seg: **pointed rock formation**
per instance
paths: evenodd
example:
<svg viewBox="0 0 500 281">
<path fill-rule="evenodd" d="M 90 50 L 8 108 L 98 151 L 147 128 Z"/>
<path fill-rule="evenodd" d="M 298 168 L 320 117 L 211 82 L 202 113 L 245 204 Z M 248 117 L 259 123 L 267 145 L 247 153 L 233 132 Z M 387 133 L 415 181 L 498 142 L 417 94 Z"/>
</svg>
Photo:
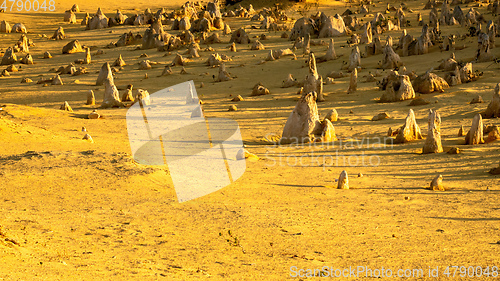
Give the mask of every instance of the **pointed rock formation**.
<svg viewBox="0 0 500 281">
<path fill-rule="evenodd" d="M 346 35 L 346 27 L 343 19 L 338 13 L 333 16 L 326 16 L 322 11 L 319 18 L 319 33 L 318 38 L 326 38 Z"/>
<path fill-rule="evenodd" d="M 429 71 L 428 71 L 423 75 L 421 75 L 414 79 L 412 84 L 415 91 L 424 94 L 428 94 L 433 92 L 437 92 L 442 93 L 445 89 L 450 88 L 446 80 Z"/>
<path fill-rule="evenodd" d="M 465 138 L 465 144 L 468 145 L 484 144 L 483 133 L 483 124 L 481 114 L 476 114 L 473 119 L 471 127 Z"/>
<path fill-rule="evenodd" d="M 348 94 L 354 93 L 357 89 L 357 68 L 355 68 L 354 71 L 351 72 L 351 75 L 349 87 L 347 91 Z"/>
<path fill-rule="evenodd" d="M 347 68 L 348 71 L 350 72 L 354 70 L 356 68 L 360 66 L 361 61 L 361 57 L 360 52 L 358 46 L 355 46 L 352 51 L 349 58 L 349 62 Z"/>
<path fill-rule="evenodd" d="M 0 33 L 11 33 L 12 29 L 9 23 L 4 20 L 3 19 L 0 23 Z"/>
<path fill-rule="evenodd" d="M 437 69 L 448 71 L 454 71 L 458 66 L 458 64 L 455 58 L 455 54 L 453 53 L 452 53 L 449 58 L 448 58 L 441 63 L 438 67 Z"/>
<path fill-rule="evenodd" d="M 199 53 L 198 52 L 200 49 L 199 45 L 196 43 L 191 43 L 187 52 L 187 54 L 186 52 L 188 58 L 196 58 L 200 57 Z"/>
<path fill-rule="evenodd" d="M 469 82 L 476 81 L 479 77 L 480 76 L 473 72 L 472 67 L 472 63 L 468 62 L 470 63 L 466 63 L 459 71 L 460 75 L 460 79 L 461 83 L 467 83 Z"/>
<path fill-rule="evenodd" d="M 417 55 L 426 54 L 428 53 L 428 49 L 433 45 L 431 39 L 429 32 L 429 28 L 427 24 L 425 24 L 422 28 L 422 32 L 420 37 L 417 40 L 415 45 L 414 46 L 413 54 Z M 410 53 L 412 52 L 410 49 Z"/>
<path fill-rule="evenodd" d="M 12 72 L 17 72 L 20 70 L 14 65 L 9 65 L 6 69 L 7 71 Z"/>
<path fill-rule="evenodd" d="M 240 95 L 238 95 L 238 96 L 232 99 L 231 100 L 231 101 L 236 102 L 243 101 L 244 100 L 242 96 Z"/>
<path fill-rule="evenodd" d="M 422 139 L 421 131 L 416 121 L 415 115 L 413 110 L 411 108 L 405 120 L 405 124 L 400 128 L 396 137 L 394 143 L 403 143 L 410 142 L 410 141 Z"/>
<path fill-rule="evenodd" d="M 32 56 L 29 54 L 28 54 L 23 58 L 21 59 L 20 63 L 30 65 L 34 64 Z"/>
<path fill-rule="evenodd" d="M 317 97 L 315 92 L 310 92 L 303 95 L 288 118 L 283 130 L 282 137 L 280 141 L 282 143 L 301 143 L 314 141 L 316 135 L 321 135 L 322 131 L 322 125 L 319 119 L 316 101 Z"/>
<path fill-rule="evenodd" d="M 436 191 L 445 191 L 445 189 L 442 184 L 443 177 L 441 176 L 443 175 L 439 175 L 435 177 L 430 184 L 430 189 Z"/>
<path fill-rule="evenodd" d="M 173 74 L 173 72 L 171 68 L 169 68 L 171 67 L 167 65 L 167 67 L 166 65 L 161 75 L 159 76 L 167 76 Z"/>
<path fill-rule="evenodd" d="M 465 130 L 463 125 L 462 125 L 459 130 L 457 136 L 461 137 L 459 136 L 465 136 Z"/>
<path fill-rule="evenodd" d="M 9 47 L 5 52 L 2 58 L 0 65 L 8 65 L 13 64 L 17 62 L 17 58 L 14 52 L 13 51 L 12 47 Z"/>
<path fill-rule="evenodd" d="M 461 78 L 461 74 L 459 69 L 458 66 L 455 66 L 455 70 L 451 72 L 446 73 L 444 79 L 448 84 L 449 86 L 453 86 L 458 85 L 462 83 Z"/>
<path fill-rule="evenodd" d="M 310 52 L 310 34 L 306 34 L 305 39 L 304 37 L 303 52 L 304 55 L 308 55 Z"/>
<path fill-rule="evenodd" d="M 211 54 L 207 60 L 206 63 L 208 66 L 217 66 L 223 63 L 231 60 L 230 58 L 224 55 L 223 56 L 225 57 L 223 57 L 217 53 L 213 54 Z"/>
<path fill-rule="evenodd" d="M 424 145 L 422 153 L 424 154 L 433 153 L 439 153 L 443 152 L 443 148 L 441 142 L 440 128 L 441 120 L 439 113 L 436 111 L 431 109 L 429 113 L 428 122 L 428 133 Z"/>
<path fill-rule="evenodd" d="M 85 58 L 83 59 L 79 59 L 75 60 L 75 63 L 78 64 L 89 64 L 91 63 L 91 59 L 90 48 L 86 47 L 88 48 L 85 48 Z"/>
<path fill-rule="evenodd" d="M 223 63 L 219 65 L 219 71 L 218 75 L 217 82 L 228 81 L 232 79 L 228 72 L 226 71 L 225 64 Z"/>
<path fill-rule="evenodd" d="M 331 38 L 329 43 L 329 47 L 325 55 L 317 58 L 318 63 L 319 62 L 323 62 L 333 60 L 337 58 L 336 53 L 334 47 L 334 42 L 333 38 Z"/>
<path fill-rule="evenodd" d="M 95 105 L 95 99 L 94 92 L 91 90 L 90 89 L 87 95 L 87 100 L 86 105 Z"/>
<path fill-rule="evenodd" d="M 91 143 L 95 142 L 93 140 L 93 139 L 90 134 L 85 134 L 83 138 L 81 139 L 89 141 Z"/>
<path fill-rule="evenodd" d="M 85 48 L 85 58 L 83 63 L 85 64 L 89 64 L 91 63 L 91 59 L 90 48 L 86 47 L 88 48 Z"/>
<path fill-rule="evenodd" d="M 329 119 L 324 119 L 321 123 L 321 135 L 314 140 L 318 141 L 327 142 L 332 142 L 338 140 L 335 133 L 335 129 L 334 129 L 333 125 Z"/>
<path fill-rule="evenodd" d="M 264 50 L 265 48 L 263 44 L 258 40 L 257 40 L 252 44 L 251 49 L 252 50 Z"/>
<path fill-rule="evenodd" d="M 27 30 L 24 24 L 21 23 L 17 23 L 13 25 L 12 28 L 11 32 L 20 33 L 27 33 Z"/>
<path fill-rule="evenodd" d="M 187 64 L 188 60 L 181 55 L 177 53 L 171 64 L 171 66 L 177 66 L 175 65 L 184 66 Z"/>
<path fill-rule="evenodd" d="M 98 112 L 94 109 L 88 116 L 88 119 L 99 119 L 101 117 L 99 113 L 96 113 Z"/>
<path fill-rule="evenodd" d="M 220 43 L 222 42 L 220 38 L 219 37 L 218 33 L 213 33 L 212 35 L 204 39 L 200 40 L 202 43 L 208 45 L 213 44 Z"/>
<path fill-rule="evenodd" d="M 83 25 L 87 26 L 89 22 L 90 18 L 89 12 L 88 14 L 87 12 L 83 19 L 81 23 L 81 25 Z"/>
<path fill-rule="evenodd" d="M 117 58 L 113 64 L 113 66 L 121 67 L 125 65 L 126 65 L 126 64 L 121 55 L 121 53 L 118 58 Z"/>
<path fill-rule="evenodd" d="M 373 38 L 373 42 L 365 46 L 366 56 L 375 55 L 383 53 L 383 49 L 381 41 L 379 35 L 376 35 L 374 39 Z"/>
<path fill-rule="evenodd" d="M 73 112 L 72 108 L 71 107 L 67 101 L 66 100 L 62 106 L 61 104 L 60 110 L 66 111 Z"/>
<path fill-rule="evenodd" d="M 269 50 L 268 56 L 266 59 L 266 61 L 273 61 L 279 59 L 284 56 L 292 56 L 295 58 L 296 58 L 295 53 L 294 55 L 293 51 L 288 48 L 287 49 L 271 50 Z"/>
<path fill-rule="evenodd" d="M 269 90 L 260 83 L 257 83 L 253 88 L 251 95 L 252 96 L 258 96 L 270 94 Z"/>
<path fill-rule="evenodd" d="M 494 125 L 492 126 L 488 126 L 484 131 L 485 135 L 487 132 L 487 136 L 485 140 L 485 143 L 489 143 L 498 140 L 500 140 L 500 130 L 499 126 Z"/>
<path fill-rule="evenodd" d="M 51 38 L 51 39 L 58 40 L 62 40 L 66 38 L 66 37 L 63 27 L 59 27 L 54 33 L 52 37 Z"/>
<path fill-rule="evenodd" d="M 340 175 L 338 180 L 338 184 L 337 188 L 340 189 L 349 189 L 349 184 L 347 172 L 344 170 L 343 170 Z"/>
<path fill-rule="evenodd" d="M 125 107 L 124 106 L 120 99 L 118 90 L 114 84 L 113 80 L 108 77 L 105 77 L 105 79 L 103 83 L 105 87 L 105 89 L 103 101 L 101 105 L 101 109 L 102 108 L 123 107 Z M 106 63 L 108 66 L 109 67 L 109 63 Z"/>
<path fill-rule="evenodd" d="M 282 82 L 282 88 L 284 88 L 293 87 L 297 85 L 297 80 L 293 78 L 292 74 L 288 74 L 287 78 Z"/>
<path fill-rule="evenodd" d="M 62 54 L 70 54 L 80 52 L 84 52 L 84 51 L 81 45 L 78 40 L 75 39 L 65 45 L 62 50 Z"/>
<path fill-rule="evenodd" d="M 184 17 L 179 21 L 178 30 L 190 30 L 191 28 L 191 23 L 189 17 Z"/>
<path fill-rule="evenodd" d="M 321 102 L 325 101 L 323 94 L 323 80 L 321 76 L 319 76 L 317 70 L 315 57 L 313 53 L 310 53 L 309 56 L 308 64 L 309 68 L 309 72 L 305 79 L 304 86 L 304 94 L 307 94 L 311 92 L 315 92 L 317 96 L 317 102 Z"/>
<path fill-rule="evenodd" d="M 133 85 L 131 84 L 129 84 L 123 94 L 122 97 L 121 101 L 123 102 L 127 101 L 132 102 L 134 102 L 134 98 L 132 88 L 133 90 Z"/>
<path fill-rule="evenodd" d="M 484 114 L 484 118 L 491 118 L 500 117 L 500 83 L 498 83 L 495 88 L 494 91 L 493 97 Z"/>
<path fill-rule="evenodd" d="M 372 117 L 371 121 L 376 121 L 383 120 L 391 117 L 390 116 L 388 113 L 384 112 L 383 113 L 379 113 L 373 117 Z"/>
<path fill-rule="evenodd" d="M 15 48 L 16 52 L 20 52 L 29 53 L 29 44 L 27 36 L 24 34 L 22 34 L 20 38 L 16 44 Z"/>
<path fill-rule="evenodd" d="M 383 80 L 382 84 L 386 84 L 381 88 L 387 90 L 380 99 L 380 102 L 393 102 L 411 99 L 415 97 L 415 93 L 409 78 L 407 75 L 400 75 L 395 71 L 391 71 L 391 73 Z"/>
<path fill-rule="evenodd" d="M 89 19 L 86 28 L 88 30 L 98 29 L 107 28 L 108 26 L 108 18 L 105 16 L 100 7 L 99 7 L 96 13 L 93 17 Z"/>
<path fill-rule="evenodd" d="M 52 79 L 51 84 L 54 85 L 63 85 L 63 82 L 59 75 L 57 75 Z"/>
<path fill-rule="evenodd" d="M 349 39 L 347 43 L 350 44 L 355 45 L 360 44 L 360 39 L 358 35 L 356 34 L 352 34 L 350 39 Z"/>
<path fill-rule="evenodd" d="M 325 119 L 329 120 L 330 122 L 334 122 L 338 121 L 338 114 L 336 110 L 337 109 L 331 109 L 327 114 L 325 117 Z"/>
<path fill-rule="evenodd" d="M 484 33 L 480 33 L 478 37 L 478 48 L 476 54 L 475 61 L 478 62 L 484 62 L 493 60 L 494 56 L 491 52 L 490 40 L 488 34 Z"/>
<path fill-rule="evenodd" d="M 65 12 L 63 21 L 72 24 L 76 23 L 76 16 L 74 12 L 70 10 L 69 10 L 65 11 Z"/>
<path fill-rule="evenodd" d="M 363 26 L 363 32 L 359 41 L 360 44 L 368 44 L 372 43 L 372 29 L 370 21 Z"/>
<path fill-rule="evenodd" d="M 395 53 L 390 44 L 386 44 L 383 50 L 384 56 L 384 60 L 380 63 L 380 67 L 383 69 L 393 69 L 398 68 L 404 64 L 401 60 L 400 56 L 396 53 Z"/>
<path fill-rule="evenodd" d="M 233 43 L 234 42 L 240 44 L 249 44 L 250 42 L 249 36 L 248 35 L 243 28 L 240 28 L 232 33 L 231 38 L 229 43 Z"/>
<path fill-rule="evenodd" d="M 226 23 L 224 24 L 223 35 L 227 35 L 231 34 L 232 31 L 231 30 L 230 26 Z"/>
<path fill-rule="evenodd" d="M 152 67 L 149 60 L 144 60 L 139 63 L 139 70 L 148 70 L 152 68 Z"/>
<path fill-rule="evenodd" d="M 114 81 L 111 69 L 109 63 L 107 63 L 107 62 L 103 64 L 100 70 L 98 77 L 96 81 L 96 85 L 99 86 L 103 85 L 105 81 L 106 80 L 110 80 L 112 85 L 114 86 Z"/>
<path fill-rule="evenodd" d="M 230 52 L 237 52 L 236 46 L 234 42 L 230 45 L 229 49 L 230 47 Z"/>
<path fill-rule="evenodd" d="M 470 104 L 484 103 L 484 102 L 483 98 L 479 95 L 477 95 L 471 100 Z"/>
<path fill-rule="evenodd" d="M 447 51 L 455 52 L 455 35 L 450 35 L 446 37 L 443 40 L 442 50 Z"/>
<path fill-rule="evenodd" d="M 316 24 L 314 20 L 310 18 L 303 17 L 295 21 L 294 25 L 291 31 L 290 37 L 289 37 L 291 41 L 295 41 L 297 38 L 301 37 L 305 37 L 306 34 L 314 34 L 316 28 Z"/>
</svg>

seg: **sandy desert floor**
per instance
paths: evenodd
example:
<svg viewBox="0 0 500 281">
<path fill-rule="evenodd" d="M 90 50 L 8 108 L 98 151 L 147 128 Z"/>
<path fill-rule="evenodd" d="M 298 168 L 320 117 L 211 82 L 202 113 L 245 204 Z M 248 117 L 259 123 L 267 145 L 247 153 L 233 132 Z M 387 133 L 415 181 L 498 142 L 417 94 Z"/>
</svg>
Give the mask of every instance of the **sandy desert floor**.
<svg viewBox="0 0 500 281">
<path fill-rule="evenodd" d="M 137 45 L 108 49 L 106 45 L 125 32 L 143 33 L 147 26 L 124 26 L 87 31 L 79 24 L 85 12 L 94 13 L 100 6 L 109 17 L 118 9 L 129 15 L 148 8 L 178 9 L 183 0 L 122 2 L 90 1 L 79 3 L 82 12 L 77 14 L 78 24 L 63 23 L 63 14 L 74 2 L 57 1 L 55 13 L 0 13 L 0 20 L 24 23 L 35 46 L 30 49 L 35 65 L 22 65 L 21 71 L 0 79 L 0 280 L 193 280 L 197 279 L 258 280 L 281 280 L 293 278 L 292 266 L 305 269 L 327 266 L 340 269 L 359 266 L 375 269 L 423 269 L 424 276 L 407 279 L 446 279 L 443 272 L 447 266 L 500 267 L 500 178 L 487 172 L 500 164 L 500 142 L 469 146 L 456 134 L 461 125 L 468 129 L 474 115 L 486 109 L 499 78 L 500 65 L 489 62 L 472 64 L 485 74 L 478 81 L 451 87 L 444 92 L 424 95 L 431 104 L 409 107 L 409 102 L 376 103 L 382 93 L 374 82 L 366 83 L 363 77 L 374 71 L 382 55 L 363 58 L 357 93 L 347 95 L 349 77 L 335 79 L 335 84 L 324 86 L 327 102 L 317 103 L 321 118 L 333 107 L 338 111 L 340 120 L 334 123 L 337 136 L 344 141 L 360 140 L 347 147 L 337 142 L 328 146 L 293 145 L 276 147 L 264 139 L 266 135 L 280 135 L 287 118 L 298 100 L 297 88 L 280 88 L 288 73 L 301 80 L 307 74 L 306 59 L 298 49 L 296 61 L 288 57 L 260 64 L 270 49 L 291 48 L 294 42 L 281 38 L 281 33 L 249 28 L 259 23 L 242 18 L 224 19 L 234 30 L 244 25 L 252 38 L 266 32 L 265 51 L 250 51 L 250 45 L 237 45 L 238 53 L 229 53 L 229 36 L 221 34 L 223 43 L 211 45 L 216 51 L 233 57 L 226 65 L 234 80 L 218 83 L 212 82 L 219 69 L 207 67 L 204 62 L 212 52 L 203 51 L 185 67 L 189 74 L 180 74 L 181 66 L 172 67 L 174 75 L 157 77 L 176 55 L 155 50 L 136 50 Z M 114 81 L 121 90 L 129 83 L 152 92 L 192 79 L 202 100 L 205 116 L 235 119 L 239 124 L 246 149 L 260 157 L 260 161 L 247 161 L 247 170 L 241 178 L 217 192 L 183 203 L 178 203 L 168 169 L 161 166 L 146 166 L 135 163 L 131 156 L 125 117 L 127 109 L 98 109 L 105 87 L 94 85 L 101 64 L 115 60 L 120 53 L 127 64 Z M 420 155 L 424 140 L 394 145 L 373 145 L 377 138 L 385 138 L 388 129 L 401 126 L 410 108 L 414 110 L 423 134 L 427 134 L 427 117 L 429 109 L 439 110 L 442 120 L 442 136 L 445 153 Z M 78 76 L 61 75 L 65 85 L 44 87 L 36 82 L 40 77 L 54 76 L 49 71 L 84 57 L 82 53 L 62 55 L 61 48 L 73 38 L 93 48 L 89 74 Z M 451 55 L 434 46 L 427 55 L 401 57 L 407 68 L 421 74 Z M 319 74 L 323 76 L 333 70 L 339 70 L 351 51 L 344 37 L 335 38 L 335 49 L 340 59 L 318 64 Z M 408 1 L 407 5 L 416 12 L 407 14 L 413 27 L 406 28 L 411 35 L 419 36 L 422 28 L 416 24 L 416 13 L 422 11 L 423 21 L 428 21 L 429 10 L 423 10 L 423 1 Z M 458 60 L 473 60 L 477 45 L 477 36 L 456 41 L 467 48 L 455 52 Z M 321 3 L 318 9 L 329 14 L 342 13 L 347 7 L 344 2 Z M 0 34 L 0 51 L 4 51 L 19 39 L 20 34 Z M 335 181 L 343 169 L 349 174 L 351 190 L 338 190 Z M 434 177 L 443 174 L 446 192 L 426 190 Z M 252 88 L 258 81 L 270 89 L 271 95 L 251 97 Z M 50 35 L 61 25 L 69 38 L 60 41 L 48 40 L 42 34 Z M 137 70 L 143 53 L 158 64 L 150 70 Z M 442 26 L 442 34 L 466 33 L 466 28 Z M 91 89 L 96 93 L 97 106 L 85 105 L 87 92 Z M 384 11 L 387 3 L 397 6 L 399 1 L 376 2 L 373 12 Z M 374 122 L 370 119 L 379 112 L 388 112 L 392 118 Z M 95 107 L 104 118 L 95 120 L 85 118 Z M 94 143 L 83 140 L 82 126 L 93 136 Z M 477 93 L 484 97 L 485 103 L 468 104 Z M 321 56 L 328 46 L 311 46 L 312 51 Z M 439 268 L 439 278 L 428 276 L 428 268 Z M 75 112 L 58 110 L 66 100 Z M 391 35 L 397 43 L 402 31 L 393 31 L 383 34 Z M 452 147 L 459 147 L 462 153 L 454 155 L 445 152 Z M 478 9 L 488 19 L 493 18 L 484 5 Z M 286 13 L 297 20 L 300 16 L 293 7 Z M 485 119 L 484 123 L 500 125 L 499 119 Z M 42 59 L 44 51 L 51 51 L 53 59 Z M 368 159 L 366 163 L 349 163 L 349 159 Z M 230 104 L 236 104 L 239 111 L 227 112 Z M 23 77 L 31 78 L 34 83 L 20 84 Z M 267 1 L 253 1 L 257 10 Z M 244 101 L 230 102 L 237 95 L 243 96 Z M 500 58 L 499 47 L 491 51 Z M 95 55 L 97 49 L 105 50 L 103 55 Z M 313 159 L 328 159 L 323 165 Z M 466 13 L 472 4 L 461 6 Z M 175 34 L 168 25 L 165 31 Z"/>
</svg>

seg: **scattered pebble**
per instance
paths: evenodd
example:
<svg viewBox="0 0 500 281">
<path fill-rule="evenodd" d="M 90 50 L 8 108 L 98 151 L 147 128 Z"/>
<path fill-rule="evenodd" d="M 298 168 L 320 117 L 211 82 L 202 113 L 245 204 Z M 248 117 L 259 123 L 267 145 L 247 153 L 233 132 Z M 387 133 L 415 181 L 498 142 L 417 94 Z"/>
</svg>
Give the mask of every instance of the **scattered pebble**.
<svg viewBox="0 0 500 281">
<path fill-rule="evenodd" d="M 81 139 L 86 140 L 92 143 L 94 142 L 92 138 L 89 134 L 85 134 L 83 138 Z"/>
<path fill-rule="evenodd" d="M 96 119 L 100 118 L 100 114 L 98 114 L 96 110 L 93 110 L 88 116 L 89 119 Z"/>
</svg>

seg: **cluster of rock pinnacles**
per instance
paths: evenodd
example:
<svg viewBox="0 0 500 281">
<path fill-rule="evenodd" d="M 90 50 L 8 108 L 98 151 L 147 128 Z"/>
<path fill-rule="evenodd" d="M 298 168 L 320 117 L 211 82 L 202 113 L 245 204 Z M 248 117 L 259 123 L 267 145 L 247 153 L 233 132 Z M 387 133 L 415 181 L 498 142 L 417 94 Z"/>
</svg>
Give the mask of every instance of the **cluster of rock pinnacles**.
<svg viewBox="0 0 500 281">
<path fill-rule="evenodd" d="M 338 118 L 337 110 L 333 109 L 322 119 L 318 116 L 318 102 L 326 102 L 323 86 L 348 75 L 342 72 L 332 71 L 323 78 L 318 72 L 316 64 L 338 59 L 332 37 L 351 35 L 348 41 L 352 50 L 342 69 L 351 74 L 347 93 L 352 94 L 358 92 L 358 76 L 363 67 L 361 58 L 383 54 L 376 68 L 390 71 L 379 82 L 375 77 L 381 73 L 367 75 L 367 82 L 376 82 L 382 92 L 379 102 L 397 102 L 411 99 L 413 104 L 428 104 L 423 98 L 416 98 L 416 93 L 427 94 L 434 92 L 443 92 L 450 87 L 477 80 L 483 73 L 472 71 L 472 62 L 464 62 L 456 58 L 454 52 L 465 47 L 457 44 L 459 38 L 453 34 L 441 36 L 440 25 L 460 25 L 468 28 L 472 36 L 477 36 L 478 44 L 473 63 L 496 60 L 490 49 L 494 48 L 497 34 L 496 23 L 490 20 L 484 33 L 480 24 L 487 22 L 480 13 L 472 8 L 465 14 L 455 0 L 450 4 L 456 7 L 451 9 L 447 0 L 443 1 L 439 13 L 436 1 L 430 0 L 423 9 L 430 9 L 429 21 L 425 24 L 420 13 L 416 17 L 418 25 L 422 27 L 420 35 L 415 38 L 405 30 L 410 21 L 404 12 L 410 11 L 403 3 L 399 8 L 388 6 L 385 13 L 396 12 L 393 18 L 377 12 L 373 19 L 362 24 L 354 13 L 348 10 L 341 15 L 328 16 L 322 12 L 296 20 L 290 30 L 286 23 L 289 18 L 278 6 L 255 11 L 251 4 L 246 9 L 240 5 L 225 12 L 221 11 L 219 1 L 215 0 L 203 6 L 199 3 L 186 2 L 179 11 L 169 12 L 161 9 L 154 13 L 149 10 L 129 17 L 118 11 L 109 19 L 100 8 L 94 15 L 86 14 L 81 23 L 88 30 L 125 25 L 150 25 L 143 34 L 123 33 L 116 42 L 109 43 L 106 47 L 113 48 L 140 44 L 139 50 L 154 49 L 166 52 L 177 51 L 184 47 L 188 49 L 184 54 L 177 53 L 173 61 L 165 66 L 160 76 L 173 75 L 172 67 L 181 66 L 181 74 L 188 73 L 184 67 L 204 51 L 213 52 L 205 62 L 208 67 L 218 67 L 218 74 L 214 76 L 214 82 L 228 81 L 236 78 L 228 72 L 225 63 L 232 61 L 231 57 L 217 53 L 210 47 L 203 50 L 200 45 L 223 43 L 219 34 L 211 31 L 220 30 L 223 35 L 230 35 L 229 52 L 238 52 L 239 46 L 249 45 L 251 50 L 262 50 L 267 49 L 261 41 L 266 40 L 265 33 L 253 41 L 243 27 L 233 31 L 223 19 L 229 17 L 241 17 L 261 22 L 258 28 L 270 31 L 283 31 L 282 37 L 293 42 L 293 48 L 270 49 L 265 59 L 260 64 L 288 57 L 297 60 L 295 51 L 301 49 L 307 60 L 307 73 L 302 81 L 297 80 L 290 73 L 282 83 L 282 87 L 300 87 L 300 98 L 284 125 L 280 143 L 301 142 L 331 142 L 337 140 L 333 124 Z M 113 73 L 120 71 L 127 64 L 120 54 L 116 61 L 102 64 L 95 86 L 105 86 L 101 108 L 123 107 L 128 102 L 150 103 L 149 94 L 145 89 L 134 89 L 131 83 L 121 95 L 114 81 Z M 483 126 L 483 119 L 500 117 L 499 83 L 495 89 L 493 98 L 485 111 L 474 115 L 470 129 L 466 134 L 464 128 L 460 128 L 459 135 L 464 136 L 466 145 L 477 145 L 500 138 L 497 126 Z M 35 44 L 25 35 L 27 29 L 21 22 L 12 26 L 4 20 L 0 24 L 0 33 L 18 32 L 23 33 L 14 46 L 8 47 L 3 56 L 0 65 L 9 65 L 0 76 L 6 76 L 17 70 L 14 63 L 35 64 L 28 50 Z M 62 48 L 62 54 L 85 53 L 84 57 L 57 69 L 58 74 L 49 79 L 43 78 L 36 82 L 48 85 L 64 85 L 61 74 L 78 75 L 89 73 L 84 66 L 92 63 L 90 48 L 83 45 L 77 40 L 72 40 Z M 419 75 L 407 69 L 401 57 L 427 54 L 433 46 L 452 53 L 435 69 L 446 72 L 443 78 L 435 74 L 433 68 Z M 439 111 L 431 109 L 428 114 L 427 134 L 422 149 L 422 154 L 443 152 L 441 133 L 442 120 Z M 395 136 L 393 143 L 400 144 L 423 139 L 423 135 L 417 123 L 414 111 L 410 109 L 403 125 L 395 130 L 389 129 L 389 136 Z M 310 46 L 318 43 L 312 38 L 329 38 L 328 49 L 324 55 L 316 57 Z M 77 23 L 76 13 L 81 12 L 77 4 L 64 13 L 64 22 Z M 271 91 L 258 82 L 252 89 L 251 96 L 267 95 Z M 381 39 L 383 32 L 401 30 L 401 35 L 398 42 L 394 42 L 391 36 Z M 347 172 L 343 171 L 338 182 L 338 187 L 345 189 L 349 187 Z M 145 59 L 138 64 L 141 70 L 151 69 L 159 63 Z M 63 27 L 59 27 L 50 39 L 59 40 L 67 38 Z M 90 89 L 87 93 L 87 105 L 96 105 L 94 92 Z M 442 189 L 442 175 L 433 179 L 432 188 Z M 496 2 L 488 5 L 488 9 L 494 13 L 500 12 L 500 5 Z M 172 30 L 178 30 L 179 34 L 173 35 L 164 31 L 164 25 L 170 25 Z M 369 14 L 369 7 L 361 5 L 357 15 Z M 88 117 L 96 120 L 100 115 L 94 110 Z M 66 101 L 60 109 L 71 111 L 70 105 Z M 50 59 L 53 55 L 45 51 L 43 58 Z M 27 53 L 23 58 L 17 58 L 16 53 Z M 459 153 L 459 148 L 452 148 L 449 153 Z M 483 102 L 479 95 L 471 102 Z M 23 78 L 22 83 L 31 83 L 31 79 Z M 243 97 L 237 96 L 232 101 L 242 101 Z M 237 111 L 236 105 L 232 105 L 228 110 Z M 365 45 L 364 53 L 360 51 L 361 43 Z"/>
</svg>

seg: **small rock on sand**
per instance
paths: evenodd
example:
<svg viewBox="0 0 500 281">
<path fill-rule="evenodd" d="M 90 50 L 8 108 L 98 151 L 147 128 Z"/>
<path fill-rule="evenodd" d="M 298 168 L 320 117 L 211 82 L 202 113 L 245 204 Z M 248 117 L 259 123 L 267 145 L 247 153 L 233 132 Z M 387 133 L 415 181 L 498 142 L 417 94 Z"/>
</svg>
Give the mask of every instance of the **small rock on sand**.
<svg viewBox="0 0 500 281">
<path fill-rule="evenodd" d="M 98 111 L 94 110 L 88 115 L 89 120 L 90 119 L 96 119 L 100 118 L 100 114 L 96 112 Z"/>
<path fill-rule="evenodd" d="M 238 96 L 232 99 L 231 101 L 236 101 L 234 102 L 243 101 L 244 100 L 242 96 L 240 95 L 238 95 Z"/>
<path fill-rule="evenodd" d="M 443 178 L 442 175 L 437 175 L 432 181 L 430 185 L 430 189 L 436 191 L 445 191 L 444 186 L 443 188 L 442 182 Z"/>
<path fill-rule="evenodd" d="M 385 112 L 381 113 L 380 113 L 375 116 L 370 120 L 375 121 L 376 121 L 385 119 L 390 118 L 389 114 L 388 114 Z"/>
<path fill-rule="evenodd" d="M 94 142 L 92 138 L 89 134 L 85 134 L 83 138 L 81 139 L 86 140 L 92 143 Z"/>
</svg>

